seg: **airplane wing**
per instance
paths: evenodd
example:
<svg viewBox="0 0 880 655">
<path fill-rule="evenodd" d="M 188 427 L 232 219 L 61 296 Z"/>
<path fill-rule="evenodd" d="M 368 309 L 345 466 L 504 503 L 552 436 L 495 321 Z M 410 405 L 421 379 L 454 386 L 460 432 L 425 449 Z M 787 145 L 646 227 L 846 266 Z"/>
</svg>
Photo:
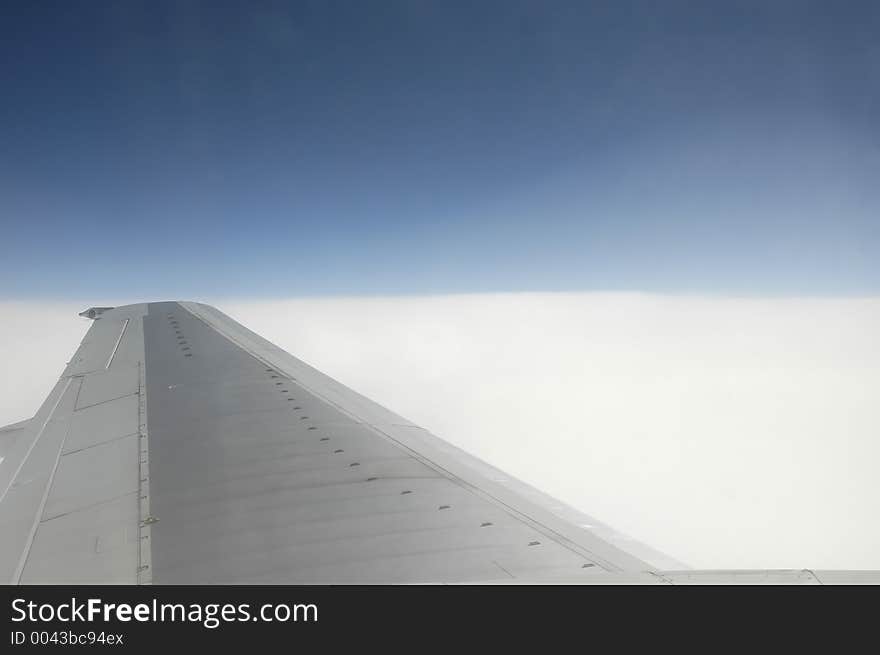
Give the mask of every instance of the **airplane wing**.
<svg viewBox="0 0 880 655">
<path fill-rule="evenodd" d="M 205 584 L 450 583 L 565 582 L 581 583 L 880 582 L 878 572 L 770 571 L 693 571 L 483 462 L 333 380 L 208 305 L 181 301 L 91 308 L 81 314 L 94 322 L 38 413 L 28 421 L 0 429 L 0 581 L 11 583 Z"/>
</svg>

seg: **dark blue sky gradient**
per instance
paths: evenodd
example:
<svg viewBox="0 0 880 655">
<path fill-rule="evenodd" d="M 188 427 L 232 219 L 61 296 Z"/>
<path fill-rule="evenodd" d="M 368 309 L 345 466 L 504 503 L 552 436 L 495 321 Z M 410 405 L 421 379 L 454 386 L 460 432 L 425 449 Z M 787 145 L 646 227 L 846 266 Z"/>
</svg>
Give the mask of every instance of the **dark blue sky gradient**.
<svg viewBox="0 0 880 655">
<path fill-rule="evenodd" d="M 140 298 L 548 290 L 619 290 L 767 294 L 860 294 L 880 291 L 880 3 L 872 2 L 417 2 L 32 2 L 4 3 L 0 30 L 0 298 L 61 297 Z"/>
</svg>

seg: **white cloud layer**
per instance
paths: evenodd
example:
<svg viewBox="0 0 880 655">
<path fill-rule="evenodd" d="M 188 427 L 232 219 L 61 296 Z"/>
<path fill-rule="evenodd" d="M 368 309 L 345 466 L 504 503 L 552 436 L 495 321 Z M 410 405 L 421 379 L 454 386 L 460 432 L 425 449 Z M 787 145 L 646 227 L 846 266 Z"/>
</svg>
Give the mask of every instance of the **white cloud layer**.
<svg viewBox="0 0 880 655">
<path fill-rule="evenodd" d="M 257 332 L 326 373 L 476 455 L 654 547 L 697 568 L 880 568 L 880 299 L 751 299 L 594 293 L 556 294 L 541 293 L 427 297 L 303 299 L 259 302 L 213 301 L 216 306 Z M 22 419 L 34 412 L 88 327 L 76 314 L 85 304 L 2 303 L 0 425 Z"/>
</svg>

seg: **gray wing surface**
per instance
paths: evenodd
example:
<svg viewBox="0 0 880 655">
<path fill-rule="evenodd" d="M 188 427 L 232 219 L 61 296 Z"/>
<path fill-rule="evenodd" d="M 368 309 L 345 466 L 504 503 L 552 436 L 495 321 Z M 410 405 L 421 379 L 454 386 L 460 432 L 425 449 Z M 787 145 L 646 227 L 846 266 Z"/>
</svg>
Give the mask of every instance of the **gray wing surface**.
<svg viewBox="0 0 880 655">
<path fill-rule="evenodd" d="M 643 582 L 664 583 L 741 582 L 876 582 L 876 574 L 861 572 L 770 571 L 693 571 L 473 457 L 326 376 L 206 304 L 167 302 L 85 310 L 93 325 L 34 418 L 0 430 L 0 580 L 13 583 L 291 583 Z"/>
</svg>

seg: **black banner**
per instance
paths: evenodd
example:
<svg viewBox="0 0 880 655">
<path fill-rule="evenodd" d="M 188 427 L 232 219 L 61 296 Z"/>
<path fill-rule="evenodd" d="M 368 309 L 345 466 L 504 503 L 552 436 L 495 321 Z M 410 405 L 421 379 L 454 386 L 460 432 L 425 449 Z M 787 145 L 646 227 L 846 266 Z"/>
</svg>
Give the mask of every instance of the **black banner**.
<svg viewBox="0 0 880 655">
<path fill-rule="evenodd" d="M 3 587 L 5 629 L 0 652 L 12 653 L 25 648 L 100 648 L 115 652 L 125 649 L 193 644 L 208 648 L 251 647 L 273 643 L 295 645 L 316 643 L 329 647 L 355 647 L 371 653 L 386 648 L 467 647 L 482 639 L 517 645 L 574 643 L 586 649 L 610 638 L 618 645 L 636 641 L 673 644 L 698 638 L 747 643 L 746 637 L 762 634 L 762 645 L 774 640 L 786 645 L 805 640 L 814 645 L 825 636 L 838 644 L 874 628 L 876 587 L 812 587 L 506 586 L 298 587 L 205 586 L 195 587 Z"/>
</svg>

